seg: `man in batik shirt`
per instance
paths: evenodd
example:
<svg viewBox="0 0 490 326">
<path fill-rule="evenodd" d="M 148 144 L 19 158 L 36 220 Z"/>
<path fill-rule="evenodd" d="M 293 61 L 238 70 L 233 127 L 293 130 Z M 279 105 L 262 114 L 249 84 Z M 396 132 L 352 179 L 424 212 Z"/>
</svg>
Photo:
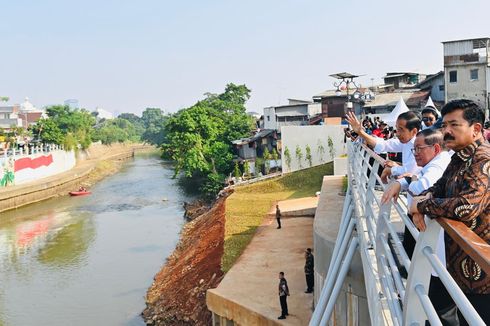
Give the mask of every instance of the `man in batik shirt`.
<svg viewBox="0 0 490 326">
<path fill-rule="evenodd" d="M 424 214 L 431 218 L 445 217 L 463 222 L 475 233 L 490 245 L 490 191 L 488 193 L 490 169 L 490 145 L 483 138 L 484 112 L 477 104 L 470 100 L 455 100 L 446 104 L 442 110 L 444 139 L 446 146 L 455 152 L 445 172 L 439 180 L 419 197 L 415 197 L 410 208 L 414 223 L 421 231 L 425 230 Z M 446 258 L 447 269 L 485 322 L 490 325 L 490 276 L 473 260 L 463 250 L 459 245 L 446 234 L 445 238 Z M 464 325 L 465 319 L 460 314 L 460 322 Z"/>
</svg>

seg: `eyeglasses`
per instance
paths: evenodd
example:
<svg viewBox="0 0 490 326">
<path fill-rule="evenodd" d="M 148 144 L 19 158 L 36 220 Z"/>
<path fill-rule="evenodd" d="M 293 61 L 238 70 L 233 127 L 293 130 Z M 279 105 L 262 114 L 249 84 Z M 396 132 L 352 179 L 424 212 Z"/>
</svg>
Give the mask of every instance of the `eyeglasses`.
<svg viewBox="0 0 490 326">
<path fill-rule="evenodd" d="M 422 121 L 426 122 L 430 121 L 434 121 L 435 119 L 431 117 L 424 117 L 423 116 Z"/>
<path fill-rule="evenodd" d="M 423 148 L 431 147 L 434 145 L 424 145 L 426 146 L 421 146 L 415 147 L 411 149 L 410 149 L 413 154 L 420 153 Z"/>
</svg>

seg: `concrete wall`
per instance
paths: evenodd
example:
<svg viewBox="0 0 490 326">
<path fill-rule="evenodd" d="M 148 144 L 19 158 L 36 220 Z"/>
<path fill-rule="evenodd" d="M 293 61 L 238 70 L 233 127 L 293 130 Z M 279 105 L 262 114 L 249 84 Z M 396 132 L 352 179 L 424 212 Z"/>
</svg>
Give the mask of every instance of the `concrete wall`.
<svg viewBox="0 0 490 326">
<path fill-rule="evenodd" d="M 344 141 L 344 134 L 343 130 L 344 126 L 336 125 L 320 125 L 316 126 L 289 126 L 281 127 L 282 142 L 281 155 L 283 163 L 282 166 L 284 172 L 291 172 L 310 167 L 306 157 L 306 147 L 308 144 L 311 149 L 312 161 L 312 166 L 320 165 L 333 160 L 328 145 L 328 138 L 332 138 L 334 151 L 333 156 L 338 156 L 346 153 L 346 149 Z M 291 166 L 287 167 L 285 152 L 286 147 L 289 149 L 291 160 Z M 303 155 L 301 162 L 298 161 L 296 154 L 296 149 L 298 145 Z M 320 149 L 321 145 L 324 148 L 323 155 Z"/>
<path fill-rule="evenodd" d="M 447 99 L 447 101 L 454 99 L 463 98 L 470 99 L 475 101 L 484 108 L 486 108 L 486 103 L 487 85 L 486 78 L 488 68 L 484 65 L 478 64 L 467 64 L 459 66 L 449 66 L 445 67 L 445 84 Z M 453 83 L 449 82 L 449 75 L 450 71 L 457 71 L 457 82 Z M 470 80 L 470 70 L 478 68 L 478 80 Z"/>
<path fill-rule="evenodd" d="M 69 170 L 75 166 L 76 160 L 74 151 L 55 150 L 48 152 L 41 152 L 29 155 L 2 157 L 0 160 L 0 181 L 8 171 L 14 172 L 14 184 L 18 185 L 34 181 L 43 178 L 58 174 Z"/>
<path fill-rule="evenodd" d="M 341 218 L 343 202 L 345 198 L 339 194 L 342 187 L 342 177 L 338 176 L 325 176 L 323 182 L 320 196 L 314 222 L 313 238 L 314 242 L 315 264 L 314 268 L 315 274 L 315 281 L 314 304 L 316 305 L 319 299 L 321 291 L 319 291 L 323 286 L 329 266 L 336 241 Z M 336 304 L 334 314 L 329 324 L 333 325 L 370 325 L 370 319 L 364 281 L 364 277 L 361 258 L 358 250 L 353 258 L 352 262 Z"/>
</svg>

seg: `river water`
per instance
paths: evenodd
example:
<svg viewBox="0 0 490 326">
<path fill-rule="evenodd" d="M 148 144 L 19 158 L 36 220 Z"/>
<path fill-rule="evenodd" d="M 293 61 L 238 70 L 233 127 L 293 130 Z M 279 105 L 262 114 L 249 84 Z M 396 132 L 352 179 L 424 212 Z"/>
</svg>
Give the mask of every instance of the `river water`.
<svg viewBox="0 0 490 326">
<path fill-rule="evenodd" d="M 8 212 L 0 213 L 0 325 L 145 325 L 139 314 L 145 308 L 144 299 L 147 288 L 151 285 L 153 278 L 175 247 L 184 222 L 182 204 L 185 198 L 173 179 L 171 167 L 154 155 L 139 155 L 133 160 L 128 161 L 120 172 L 103 180 L 91 188 L 92 195 L 81 197 L 60 197 Z"/>
</svg>

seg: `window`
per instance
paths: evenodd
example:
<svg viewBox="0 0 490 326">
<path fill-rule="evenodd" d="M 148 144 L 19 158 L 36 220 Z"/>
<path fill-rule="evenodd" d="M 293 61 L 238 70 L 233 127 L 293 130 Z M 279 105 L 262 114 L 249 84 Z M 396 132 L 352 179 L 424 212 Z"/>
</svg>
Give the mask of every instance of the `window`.
<svg viewBox="0 0 490 326">
<path fill-rule="evenodd" d="M 452 83 L 456 83 L 457 81 L 457 71 L 450 71 L 449 74 L 449 82 Z"/>
<path fill-rule="evenodd" d="M 439 91 L 444 91 L 445 89 L 445 85 L 439 85 Z"/>
<path fill-rule="evenodd" d="M 478 80 L 478 69 L 471 69 L 470 72 L 470 80 L 475 81 L 473 80 Z"/>
<path fill-rule="evenodd" d="M 267 116 L 267 121 L 270 121 L 270 116 Z"/>
</svg>

